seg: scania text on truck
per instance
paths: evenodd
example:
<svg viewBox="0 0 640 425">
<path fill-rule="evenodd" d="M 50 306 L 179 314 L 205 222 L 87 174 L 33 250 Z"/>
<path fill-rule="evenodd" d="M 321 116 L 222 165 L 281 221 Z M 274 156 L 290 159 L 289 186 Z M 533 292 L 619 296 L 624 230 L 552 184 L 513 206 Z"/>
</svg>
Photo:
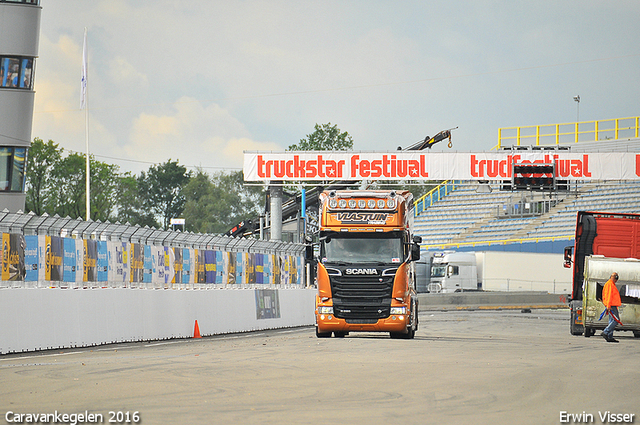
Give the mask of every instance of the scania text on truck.
<svg viewBox="0 0 640 425">
<path fill-rule="evenodd" d="M 622 330 L 633 331 L 635 336 L 640 336 L 640 298 L 637 298 L 640 287 L 640 247 L 640 214 L 578 211 L 575 238 L 575 245 L 564 248 L 564 267 L 572 268 L 572 291 L 569 303 L 571 312 L 570 332 L 574 335 L 592 336 L 596 329 L 603 329 L 607 323 L 607 319 L 599 319 L 604 307 L 601 301 L 602 288 L 611 273 L 616 272 L 620 275 L 616 284 L 621 295 L 622 305 L 619 309 L 623 326 L 617 326 L 616 331 Z"/>
<path fill-rule="evenodd" d="M 413 196 L 407 191 L 326 191 L 319 196 L 320 221 L 319 236 L 320 246 L 317 266 L 316 333 L 317 337 L 343 337 L 352 331 L 379 332 L 389 332 L 392 338 L 413 338 L 418 327 L 418 305 L 415 288 L 414 261 L 419 259 L 421 237 L 412 237 L 410 226 L 412 220 Z"/>
</svg>

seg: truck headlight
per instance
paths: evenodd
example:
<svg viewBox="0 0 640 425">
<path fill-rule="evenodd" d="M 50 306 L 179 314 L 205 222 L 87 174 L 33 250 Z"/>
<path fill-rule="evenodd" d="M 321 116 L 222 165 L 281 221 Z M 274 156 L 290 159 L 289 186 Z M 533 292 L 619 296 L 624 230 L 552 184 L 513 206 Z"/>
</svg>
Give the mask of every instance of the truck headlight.
<svg viewBox="0 0 640 425">
<path fill-rule="evenodd" d="M 403 315 L 407 313 L 407 307 L 391 307 L 390 312 L 391 315 Z"/>
<path fill-rule="evenodd" d="M 318 306 L 318 314 L 333 314 L 333 307 L 331 306 Z"/>
</svg>

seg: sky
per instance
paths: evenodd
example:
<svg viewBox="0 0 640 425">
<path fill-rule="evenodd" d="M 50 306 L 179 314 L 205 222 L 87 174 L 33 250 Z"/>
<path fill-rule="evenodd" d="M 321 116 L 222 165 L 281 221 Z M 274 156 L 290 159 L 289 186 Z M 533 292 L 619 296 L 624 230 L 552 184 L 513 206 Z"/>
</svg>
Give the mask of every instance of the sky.
<svg viewBox="0 0 640 425">
<path fill-rule="evenodd" d="M 640 4 L 637 0 L 469 1 L 435 0 L 266 1 L 250 0 L 41 0 L 42 11 L 38 57 L 35 74 L 35 102 L 32 136 L 58 143 L 66 151 L 85 152 L 85 111 L 80 109 L 83 31 L 88 31 L 88 105 L 90 153 L 98 160 L 119 166 L 121 172 L 137 173 L 169 160 L 210 173 L 242 169 L 243 151 L 283 151 L 313 132 L 315 124 L 331 123 L 352 136 L 355 151 L 391 151 L 408 146 L 442 130 L 454 127 L 451 149 L 445 141 L 432 148 L 437 151 L 487 152 L 498 143 L 498 128 L 640 116 Z"/>
</svg>

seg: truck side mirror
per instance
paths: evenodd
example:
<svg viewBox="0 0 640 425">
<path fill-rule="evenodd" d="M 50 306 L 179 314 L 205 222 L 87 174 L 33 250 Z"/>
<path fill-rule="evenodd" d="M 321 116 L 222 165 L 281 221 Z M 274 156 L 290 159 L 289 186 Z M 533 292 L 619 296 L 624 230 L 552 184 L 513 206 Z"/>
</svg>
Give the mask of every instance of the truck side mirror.
<svg viewBox="0 0 640 425">
<path fill-rule="evenodd" d="M 314 257 L 314 252 L 313 245 L 309 244 L 308 243 L 305 247 L 305 259 L 308 263 L 309 262 L 313 261 Z"/>
<path fill-rule="evenodd" d="M 420 259 L 420 254 L 421 256 L 420 250 L 420 246 L 417 244 L 411 244 L 411 259 L 412 261 L 416 261 Z"/>
<path fill-rule="evenodd" d="M 312 262 L 314 259 L 314 248 L 312 240 L 312 238 L 306 235 L 305 240 L 305 260 L 308 262 Z"/>
<path fill-rule="evenodd" d="M 572 262 L 572 256 L 573 246 L 568 246 L 564 248 L 564 260 L 563 267 L 566 268 L 571 268 Z"/>
<path fill-rule="evenodd" d="M 414 261 L 418 261 L 420 258 L 420 245 L 422 242 L 422 237 L 414 234 L 413 238 L 413 242 L 411 245 L 411 260 Z"/>
</svg>

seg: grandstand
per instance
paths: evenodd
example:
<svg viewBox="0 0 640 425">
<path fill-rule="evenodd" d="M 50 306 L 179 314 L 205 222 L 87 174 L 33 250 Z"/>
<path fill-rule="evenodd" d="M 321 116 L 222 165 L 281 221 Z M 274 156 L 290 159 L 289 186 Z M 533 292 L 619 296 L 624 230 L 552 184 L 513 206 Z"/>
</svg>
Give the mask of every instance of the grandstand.
<svg viewBox="0 0 640 425">
<path fill-rule="evenodd" d="M 640 213 L 640 181 L 602 181 L 580 182 L 572 184 L 568 191 L 560 191 L 549 193 L 501 190 L 498 183 L 479 183 L 475 181 L 447 181 L 415 202 L 414 232 L 423 237 L 422 248 L 431 251 L 447 249 L 460 250 L 517 250 L 559 253 L 564 245 L 570 245 L 575 229 L 577 211 L 582 210 Z M 608 152 L 623 151 L 640 152 L 640 138 L 584 143 L 572 146 L 571 150 L 577 152 Z M 525 249 L 516 249 L 514 245 L 528 245 Z"/>
</svg>

